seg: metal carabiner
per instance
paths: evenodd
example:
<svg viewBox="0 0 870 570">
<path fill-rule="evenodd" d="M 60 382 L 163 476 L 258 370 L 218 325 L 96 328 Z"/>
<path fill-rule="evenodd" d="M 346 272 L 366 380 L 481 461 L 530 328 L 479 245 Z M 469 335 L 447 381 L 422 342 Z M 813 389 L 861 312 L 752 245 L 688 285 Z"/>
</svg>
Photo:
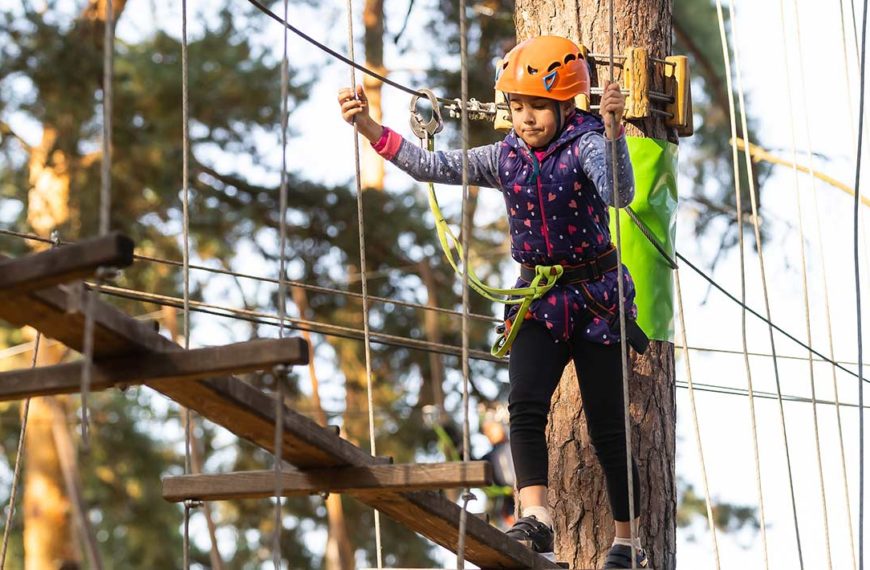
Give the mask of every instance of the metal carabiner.
<svg viewBox="0 0 870 570">
<path fill-rule="evenodd" d="M 443 129 L 443 121 L 439 102 L 437 97 L 430 89 L 420 89 L 417 94 L 412 97 L 410 104 L 410 109 L 411 113 L 410 124 L 412 130 L 416 136 L 422 140 L 432 137 Z M 417 109 L 417 104 L 421 96 L 425 96 L 429 101 L 432 107 L 432 116 L 427 120 Z"/>
</svg>

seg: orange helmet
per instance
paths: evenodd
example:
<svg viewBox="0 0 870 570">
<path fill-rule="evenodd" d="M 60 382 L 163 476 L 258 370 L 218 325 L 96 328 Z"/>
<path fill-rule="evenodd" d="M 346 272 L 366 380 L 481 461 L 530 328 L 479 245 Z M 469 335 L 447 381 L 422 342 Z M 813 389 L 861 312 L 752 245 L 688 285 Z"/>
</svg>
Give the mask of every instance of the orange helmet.
<svg viewBox="0 0 870 570">
<path fill-rule="evenodd" d="M 567 101 L 582 93 L 590 95 L 590 83 L 589 70 L 583 54 L 576 44 L 570 40 L 560 36 L 539 36 L 522 42 L 509 51 L 503 60 L 497 74 L 495 88 L 505 93 L 541 97 L 562 101 Z"/>
</svg>

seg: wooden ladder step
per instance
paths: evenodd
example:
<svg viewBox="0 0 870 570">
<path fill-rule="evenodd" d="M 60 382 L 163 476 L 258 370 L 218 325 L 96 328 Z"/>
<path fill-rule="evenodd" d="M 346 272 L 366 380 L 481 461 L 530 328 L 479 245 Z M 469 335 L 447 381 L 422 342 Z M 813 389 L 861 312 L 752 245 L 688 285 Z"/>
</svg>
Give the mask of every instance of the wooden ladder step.
<svg viewBox="0 0 870 570">
<path fill-rule="evenodd" d="M 286 470 L 281 473 L 282 496 L 300 496 L 327 493 L 379 494 L 453 488 L 480 487 L 492 484 L 492 467 L 486 460 L 462 463 L 373 465 L 369 466 L 306 470 Z M 208 501 L 234 499 L 264 498 L 274 496 L 276 488 L 276 474 L 274 470 L 263 470 L 217 474 L 204 474 L 167 477 L 163 479 L 163 498 L 169 501 L 178 502 L 189 499 Z"/>
<path fill-rule="evenodd" d="M 237 435 L 270 452 L 274 449 L 275 406 L 272 396 L 232 377 L 215 377 L 207 380 L 184 382 L 162 380 L 148 381 L 146 385 Z M 417 491 L 405 493 L 353 493 L 359 500 L 436 543 L 456 551 L 461 508 L 434 491 Z M 337 436 L 332 430 L 320 426 L 308 418 L 285 407 L 282 457 L 298 469 L 375 465 L 383 462 Z M 14 303 L 0 303 L 0 317 L 18 326 L 31 326 L 81 352 L 84 317 L 81 298 L 71 298 L 70 288 L 58 286 L 17 296 Z M 133 319 L 107 303 L 97 300 L 94 304 L 94 354 L 97 359 L 147 352 L 164 353 L 183 350 L 180 346 L 161 336 L 150 327 Z M 506 536 L 501 531 L 474 517 L 467 520 L 466 559 L 482 568 L 559 568 Z"/>
<path fill-rule="evenodd" d="M 132 239 L 116 232 L 104 236 L 86 240 L 18 258 L 6 258 L 0 261 L 0 294 L 7 295 L 36 290 L 93 276 L 100 267 L 111 267 L 120 268 L 132 265 L 134 246 Z"/>
<path fill-rule="evenodd" d="M 138 353 L 94 361 L 90 389 L 95 391 L 144 383 L 158 380 L 166 382 L 199 380 L 218 375 L 266 370 L 278 365 L 308 364 L 309 352 L 307 341 L 300 338 L 261 339 L 216 347 L 157 353 Z M 80 391 L 83 362 L 74 362 L 57 365 L 17 370 L 0 373 L 0 402 L 31 397 L 75 393 Z"/>
</svg>

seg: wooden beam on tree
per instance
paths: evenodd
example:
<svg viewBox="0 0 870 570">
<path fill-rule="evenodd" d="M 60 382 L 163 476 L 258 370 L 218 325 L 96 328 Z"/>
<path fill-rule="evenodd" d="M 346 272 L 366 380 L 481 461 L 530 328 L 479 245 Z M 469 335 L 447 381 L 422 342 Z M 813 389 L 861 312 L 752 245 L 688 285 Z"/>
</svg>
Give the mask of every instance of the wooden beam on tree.
<svg viewBox="0 0 870 570">
<path fill-rule="evenodd" d="M 131 239 L 119 233 L 115 232 L 105 236 L 86 240 L 18 258 L 6 258 L 0 262 L 0 294 L 6 295 L 32 291 L 93 276 L 100 267 L 126 267 L 132 264 L 134 245 Z"/>
<path fill-rule="evenodd" d="M 282 496 L 302 496 L 326 493 L 378 494 L 443 489 L 488 486 L 492 481 L 492 465 L 485 461 L 417 464 L 382 465 L 305 470 L 286 470 L 281 473 Z M 173 503 L 189 499 L 208 501 L 234 499 L 268 498 L 274 495 L 276 487 L 276 474 L 274 470 L 264 470 L 232 473 L 187 475 L 163 478 L 163 498 Z"/>
<path fill-rule="evenodd" d="M 309 352 L 307 342 L 300 338 L 262 339 L 216 347 L 157 353 L 138 353 L 95 361 L 91 381 L 91 390 L 97 391 L 119 386 L 139 384 L 157 380 L 164 381 L 201 380 L 217 375 L 250 372 L 269 369 L 278 365 L 290 365 L 307 364 Z M 0 373 L 0 401 L 13 400 L 30 397 L 75 393 L 80 391 L 83 362 L 74 362 L 58 365 L 25 369 Z"/>
<path fill-rule="evenodd" d="M 270 452 L 274 450 L 275 403 L 273 398 L 262 391 L 231 377 L 217 377 L 206 380 L 188 382 L 152 381 L 145 384 L 237 435 Z M 15 303 L 0 303 L 0 317 L 18 326 L 32 326 L 78 351 L 82 348 L 84 318 L 82 298 L 83 292 L 60 286 L 17 297 Z M 433 490 L 375 495 L 363 493 L 353 494 L 361 501 L 445 548 L 456 551 L 461 508 Z M 282 458 L 300 469 L 376 465 L 384 462 L 383 458 L 374 457 L 308 418 L 285 407 Z M 167 352 L 184 350 L 152 329 L 99 299 L 93 305 L 95 352 L 97 358 L 144 352 Z M 558 566 L 526 548 L 497 529 L 475 517 L 468 517 L 465 550 L 466 560 L 483 568 L 558 568 Z"/>
</svg>

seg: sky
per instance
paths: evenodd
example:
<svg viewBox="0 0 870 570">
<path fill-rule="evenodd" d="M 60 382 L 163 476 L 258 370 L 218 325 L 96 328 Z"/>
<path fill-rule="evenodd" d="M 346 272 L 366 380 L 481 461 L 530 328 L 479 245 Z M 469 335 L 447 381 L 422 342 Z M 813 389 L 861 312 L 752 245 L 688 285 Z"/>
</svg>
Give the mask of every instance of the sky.
<svg viewBox="0 0 870 570">
<path fill-rule="evenodd" d="M 727 38 L 741 67 L 743 84 L 762 145 L 790 161 L 794 137 L 799 162 L 808 163 L 808 153 L 813 153 L 813 168 L 853 185 L 858 96 L 857 47 L 850 33 L 844 58 L 838 2 L 786 1 L 784 27 L 779 0 L 744 0 L 736 3 L 736 21 Z M 827 185 L 778 166 L 765 186 L 762 198 L 770 238 L 763 249 L 773 320 L 804 342 L 808 338 L 801 266 L 800 202 L 807 260 L 810 334 L 814 348 L 829 355 L 823 275 L 827 276 L 834 354 L 839 361 L 857 360 L 854 268 L 852 262 L 852 198 Z M 827 568 L 823 488 L 833 568 L 851 568 L 837 413 L 832 405 L 817 405 L 817 423 L 810 403 L 784 402 L 783 407 L 804 567 Z M 325 183 L 346 184 L 353 178 L 352 131 L 341 121 L 335 101 L 335 91 L 349 83 L 349 71 L 291 35 L 290 58 L 323 63 L 309 100 L 290 117 L 294 134 L 287 151 L 290 170 Z M 749 403 L 746 397 L 696 391 L 694 400 L 709 489 L 713 498 L 745 505 L 759 506 Z M 762 488 L 771 568 L 797 567 L 798 559 L 780 407 L 776 400 L 758 399 L 755 404 Z M 741 311 L 687 268 L 681 272 L 688 345 L 741 351 Z M 395 80 L 421 88 L 429 59 L 421 9 L 414 10 L 403 55 L 388 43 L 385 60 Z M 678 388 L 677 473 L 703 494 L 703 477 L 689 391 Z M 689 351 L 693 382 L 746 389 L 748 382 L 742 355 Z M 317 8 L 291 3 L 291 14 L 311 35 L 340 50 L 346 49 L 345 3 L 331 2 Z M 157 21 L 177 34 L 179 2 L 156 3 L 141 0 L 131 3 L 117 33 L 123 39 L 150 32 Z M 743 531 L 718 538 L 720 567 L 765 568 L 761 533 Z M 678 567 L 716 568 L 713 540 L 703 520 L 678 533 Z M 858 415 L 854 406 L 840 409 L 853 529 L 857 532 L 858 502 Z M 678 213 L 677 250 L 705 269 L 719 244 L 714 238 L 697 240 L 692 233 L 693 205 L 684 201 Z M 812 390 L 809 364 L 801 359 L 778 359 L 782 393 L 810 397 Z M 764 297 L 754 240 L 746 233 L 746 281 L 749 306 L 763 312 Z M 406 94 L 384 87 L 384 122 L 408 137 Z M 712 275 L 730 291 L 740 294 L 740 261 L 736 247 L 721 260 Z M 772 358 L 751 357 L 752 383 L 756 391 L 777 391 Z M 193 346 L 240 340 L 246 328 L 236 328 L 237 340 L 220 327 L 194 327 Z M 753 352 L 770 353 L 768 327 L 750 315 L 747 322 L 747 342 Z M 817 399 L 835 399 L 831 365 L 816 363 L 812 375 Z M 858 402 L 856 378 L 837 373 L 838 396 L 842 402 Z M 865 324 L 870 296 L 867 241 L 861 241 L 862 284 Z M 495 193 L 485 194 L 477 224 L 502 211 L 501 198 Z M 263 44 L 281 49 L 281 28 L 263 17 Z M 206 289 L 207 300 L 228 304 L 241 302 L 218 283 Z M 777 354 L 804 357 L 807 351 L 775 333 Z M 407 11 L 404 3 L 388 2 L 388 29 L 395 31 Z M 411 181 L 389 164 L 387 172 L 387 189 L 405 189 Z M 324 385 L 324 399 L 336 407 L 343 403 L 342 387 L 335 382 Z M 191 0 L 192 34 L 196 34 L 198 17 L 208 17 L 206 0 Z M 439 189 L 445 209 L 456 211 L 458 191 Z M 273 164 L 280 164 L 279 140 L 262 142 Z M 321 376 L 336 378 L 324 350 L 317 362 Z M 202 521 L 194 519 L 194 540 L 206 547 Z M 458 54 L 444 53 L 437 62 L 445 67 L 457 65 Z M 677 360 L 677 381 L 688 380 L 683 357 Z M 237 269 L 262 274 L 264 269 L 253 260 Z M 311 532 L 313 548 L 323 548 L 325 533 Z M 266 181 L 276 181 L 277 173 L 252 173 Z M 361 17 L 355 13 L 356 37 L 361 37 Z M 443 561 L 447 568 L 455 563 L 445 550 Z M 681 194 L 688 194 L 688 180 L 682 177 Z M 481 439 L 475 439 L 476 451 L 485 451 Z M 819 430 L 819 462 L 814 426 Z M 866 206 L 861 208 L 864 221 L 870 219 Z M 427 0 L 417 7 L 435 4 Z"/>
</svg>

